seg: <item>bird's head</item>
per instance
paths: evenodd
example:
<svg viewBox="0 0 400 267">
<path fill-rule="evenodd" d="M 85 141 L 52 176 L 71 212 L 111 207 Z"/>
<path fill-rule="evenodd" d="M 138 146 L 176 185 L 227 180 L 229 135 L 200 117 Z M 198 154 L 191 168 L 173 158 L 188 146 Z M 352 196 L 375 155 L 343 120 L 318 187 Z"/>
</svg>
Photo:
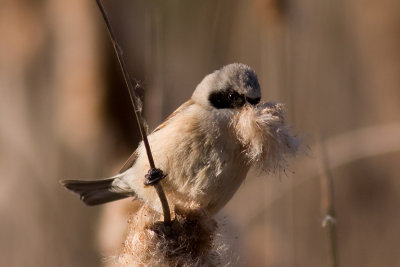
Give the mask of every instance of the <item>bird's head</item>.
<svg viewBox="0 0 400 267">
<path fill-rule="evenodd" d="M 212 109 L 231 109 L 229 110 L 240 109 L 246 105 L 255 105 L 259 103 L 261 96 L 260 88 L 255 71 L 247 65 L 239 63 L 234 63 L 225 66 L 218 70 L 206 76 L 195 89 L 192 98 L 196 103 L 201 105 L 204 107 Z"/>
</svg>

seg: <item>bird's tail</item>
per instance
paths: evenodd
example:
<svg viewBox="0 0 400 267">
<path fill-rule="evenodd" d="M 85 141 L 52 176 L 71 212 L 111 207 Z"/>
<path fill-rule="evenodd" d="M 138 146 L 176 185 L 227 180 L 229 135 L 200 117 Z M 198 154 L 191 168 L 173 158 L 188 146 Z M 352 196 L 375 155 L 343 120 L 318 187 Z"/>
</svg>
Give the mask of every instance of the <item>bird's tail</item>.
<svg viewBox="0 0 400 267">
<path fill-rule="evenodd" d="M 117 200 L 125 198 L 132 196 L 131 194 L 125 194 L 117 192 L 113 186 L 113 181 L 118 178 L 114 177 L 106 179 L 89 181 L 79 180 L 65 180 L 59 181 L 63 186 L 69 190 L 80 195 L 80 199 L 87 205 L 91 206 L 98 205 Z"/>
</svg>

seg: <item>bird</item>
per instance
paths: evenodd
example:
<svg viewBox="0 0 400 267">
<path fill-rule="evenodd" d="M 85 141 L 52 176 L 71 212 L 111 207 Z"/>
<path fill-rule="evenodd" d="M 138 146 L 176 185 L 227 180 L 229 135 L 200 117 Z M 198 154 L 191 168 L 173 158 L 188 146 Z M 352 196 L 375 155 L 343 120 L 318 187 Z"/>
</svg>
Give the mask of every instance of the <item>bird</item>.
<svg viewBox="0 0 400 267">
<path fill-rule="evenodd" d="M 256 72 L 246 64 L 240 63 L 232 63 L 221 68 L 204 77 L 195 89 L 190 99 L 178 108 L 147 137 L 150 145 L 156 167 L 165 173 L 166 177 L 160 181 L 170 203 L 194 209 L 201 209 L 211 215 L 218 213 L 234 195 L 246 177 L 251 165 L 248 159 L 248 154 L 244 153 L 246 142 L 242 141 L 232 121 L 239 116 L 246 110 L 256 108 L 261 99 L 261 91 Z M 129 197 L 142 200 L 154 210 L 160 212 L 162 208 L 156 192 L 153 187 L 144 185 L 144 178 L 150 167 L 142 141 L 118 174 L 110 178 L 90 181 L 76 180 L 67 180 L 61 181 L 65 188 L 79 195 L 82 201 L 89 206 L 97 205 Z"/>
</svg>

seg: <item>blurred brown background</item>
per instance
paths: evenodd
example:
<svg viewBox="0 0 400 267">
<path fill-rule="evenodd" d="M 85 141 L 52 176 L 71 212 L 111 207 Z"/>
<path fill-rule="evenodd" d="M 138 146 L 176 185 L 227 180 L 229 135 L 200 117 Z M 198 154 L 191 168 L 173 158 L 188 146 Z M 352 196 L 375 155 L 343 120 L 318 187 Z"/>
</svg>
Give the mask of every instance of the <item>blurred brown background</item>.
<svg viewBox="0 0 400 267">
<path fill-rule="evenodd" d="M 327 229 L 321 227 L 326 193 L 321 186 L 320 175 L 333 177 L 339 266 L 400 266 L 400 121 L 400 0 L 341 1 L 327 0 L 152 0 L 117 0 L 104 1 L 125 54 L 131 75 L 143 84 L 145 116 L 151 129 L 189 97 L 197 84 L 206 74 L 228 63 L 243 62 L 257 70 L 263 92 L 263 100 L 284 102 L 287 106 L 289 120 L 304 137 L 309 152 L 293 162 L 286 173 L 268 176 L 251 173 L 240 190 L 222 213 L 236 237 L 242 264 L 248 266 L 330 266 L 330 242 Z M 100 266 L 111 246 L 120 242 L 115 232 L 103 229 L 123 229 L 126 225 L 126 212 L 120 204 L 114 203 L 102 208 L 87 208 L 58 184 L 58 180 L 67 178 L 88 179 L 107 177 L 115 174 L 139 141 L 137 128 L 124 85 L 102 20 L 94 1 L 82 0 L 58 1 L 0 0 L 0 266 Z"/>
</svg>

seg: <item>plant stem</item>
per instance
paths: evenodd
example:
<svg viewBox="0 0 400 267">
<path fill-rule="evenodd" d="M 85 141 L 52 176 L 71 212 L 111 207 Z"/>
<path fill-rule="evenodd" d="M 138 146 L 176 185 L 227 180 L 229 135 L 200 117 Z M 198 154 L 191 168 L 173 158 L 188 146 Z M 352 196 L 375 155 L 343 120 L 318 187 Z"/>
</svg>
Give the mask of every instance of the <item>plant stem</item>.
<svg viewBox="0 0 400 267">
<path fill-rule="evenodd" d="M 123 73 L 123 75 L 129 94 L 139 128 L 141 136 L 143 141 L 150 166 L 151 169 L 156 169 L 155 165 L 148 140 L 146 132 L 144 128 L 143 118 L 141 114 L 141 110 L 139 108 L 139 100 L 134 90 L 126 65 L 122 56 L 123 53 L 117 41 L 108 17 L 101 0 L 96 0 L 98 6 L 105 22 L 107 27 L 108 32 L 120 66 Z M 169 205 L 161 184 L 158 182 L 154 185 L 162 205 L 164 216 L 164 222 L 168 224 L 171 221 Z"/>
<path fill-rule="evenodd" d="M 322 227 L 326 227 L 328 231 L 328 239 L 330 250 L 330 261 L 332 267 L 339 267 L 339 260 L 337 244 L 337 235 L 335 213 L 334 200 L 334 191 L 333 176 L 329 168 L 329 161 L 323 137 L 320 134 L 319 138 L 320 166 L 321 176 L 320 174 L 321 190 L 321 205 L 323 216 Z"/>
</svg>

